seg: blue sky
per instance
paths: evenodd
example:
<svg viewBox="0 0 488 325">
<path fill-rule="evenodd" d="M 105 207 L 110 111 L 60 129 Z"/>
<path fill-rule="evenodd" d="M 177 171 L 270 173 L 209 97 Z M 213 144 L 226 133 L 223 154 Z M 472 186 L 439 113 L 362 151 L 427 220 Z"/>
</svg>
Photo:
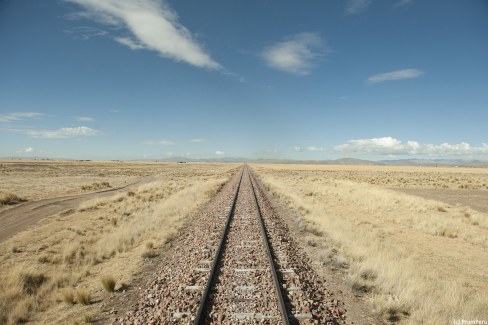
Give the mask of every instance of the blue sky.
<svg viewBox="0 0 488 325">
<path fill-rule="evenodd" d="M 177 156 L 197 158 L 235 157 L 301 159 L 333 159 L 343 157 L 374 159 L 418 158 L 488 158 L 488 2 L 484 0 L 309 0 L 305 1 L 259 0 L 158 1 L 154 0 L 0 0 L 0 156 L 94 159 L 160 159 Z"/>
</svg>

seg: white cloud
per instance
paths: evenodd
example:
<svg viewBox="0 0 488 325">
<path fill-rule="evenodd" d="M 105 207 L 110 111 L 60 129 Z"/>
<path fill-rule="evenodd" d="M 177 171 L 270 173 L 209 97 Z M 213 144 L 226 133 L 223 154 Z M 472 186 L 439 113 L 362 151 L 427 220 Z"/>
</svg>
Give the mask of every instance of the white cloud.
<svg viewBox="0 0 488 325">
<path fill-rule="evenodd" d="M 110 109 L 109 111 L 112 113 L 120 113 L 120 111 L 116 109 Z"/>
<path fill-rule="evenodd" d="M 188 142 L 193 143 L 202 143 L 206 140 L 202 139 L 197 138 L 193 139 L 188 140 Z"/>
<path fill-rule="evenodd" d="M 141 144 L 146 145 L 154 145 L 169 146 L 173 146 L 178 144 L 172 141 L 166 140 L 160 140 L 158 141 L 145 141 L 141 142 Z"/>
<path fill-rule="evenodd" d="M 369 84 L 379 83 L 387 81 L 407 79 L 415 78 L 419 77 L 425 73 L 421 70 L 417 69 L 403 69 L 405 70 L 400 70 L 384 73 L 374 75 L 369 77 L 367 80 Z"/>
<path fill-rule="evenodd" d="M 36 119 L 40 118 L 44 116 L 44 114 L 35 112 L 16 112 L 12 113 L 6 114 L 1 114 L 0 117 L 0 122 L 9 122 L 19 120 Z"/>
<path fill-rule="evenodd" d="M 308 33 L 301 33 L 288 38 L 265 49 L 262 53 L 262 57 L 270 67 L 297 75 L 308 75 L 313 67 L 327 54 L 327 48 L 324 41 L 318 33 Z"/>
<path fill-rule="evenodd" d="M 139 42 L 128 37 L 114 37 L 114 40 L 120 43 L 121 44 L 126 46 L 133 50 L 135 50 L 150 49 Z"/>
<path fill-rule="evenodd" d="M 360 13 L 366 9 L 371 3 L 371 1 L 369 0 L 347 0 L 346 9 L 346 13 L 349 14 L 356 14 Z"/>
<path fill-rule="evenodd" d="M 276 148 L 273 148 L 269 149 L 265 149 L 264 152 L 266 154 L 276 154 L 280 153 L 280 150 Z"/>
<path fill-rule="evenodd" d="M 324 149 L 320 147 L 310 146 L 306 147 L 294 146 L 293 149 L 294 151 L 299 152 L 320 152 L 324 151 Z"/>
<path fill-rule="evenodd" d="M 225 152 L 223 151 L 217 150 L 215 153 L 216 155 L 221 156 L 225 155 Z"/>
<path fill-rule="evenodd" d="M 47 138 L 51 139 L 58 138 L 71 138 L 93 136 L 98 136 L 102 134 L 102 132 L 85 126 L 70 128 L 63 128 L 56 130 L 16 130 L 21 133 L 26 134 L 35 138 Z"/>
<path fill-rule="evenodd" d="M 164 57 L 187 63 L 197 67 L 212 69 L 221 69 L 220 65 L 211 58 L 194 38 L 190 31 L 180 23 L 178 15 L 167 5 L 166 1 L 150 0 L 65 0 L 83 6 L 87 11 L 76 15 L 80 17 L 92 19 L 107 25 L 126 28 L 131 32 L 133 37 L 119 36 L 113 37 L 116 41 L 134 50 L 145 49 L 156 51 Z"/>
<path fill-rule="evenodd" d="M 333 147 L 333 151 L 344 153 L 360 153 L 372 155 L 401 155 L 436 156 L 440 157 L 447 156 L 478 155 L 488 155 L 488 145 L 484 143 L 479 147 L 474 147 L 469 144 L 464 142 L 457 144 L 441 143 L 443 144 L 422 144 L 417 141 L 409 141 L 403 142 L 391 137 L 381 137 L 383 138 L 378 138 L 351 140 L 344 144 Z"/>
<path fill-rule="evenodd" d="M 95 120 L 94 118 L 88 117 L 82 117 L 78 116 L 74 118 L 78 121 L 85 122 L 94 122 Z"/>
<path fill-rule="evenodd" d="M 31 153 L 35 151 L 34 148 L 30 147 L 27 147 L 27 148 L 20 150 L 16 151 L 16 153 Z"/>
</svg>

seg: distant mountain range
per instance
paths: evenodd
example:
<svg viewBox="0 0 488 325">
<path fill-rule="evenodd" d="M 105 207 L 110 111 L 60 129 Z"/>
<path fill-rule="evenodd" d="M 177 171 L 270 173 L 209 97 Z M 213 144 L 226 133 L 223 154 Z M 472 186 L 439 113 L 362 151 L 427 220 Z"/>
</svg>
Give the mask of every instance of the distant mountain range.
<svg viewBox="0 0 488 325">
<path fill-rule="evenodd" d="M 476 160 L 450 159 L 408 159 L 388 160 L 374 161 L 351 158 L 344 158 L 332 160 L 297 160 L 275 159 L 253 159 L 233 157 L 214 158 L 206 159 L 194 159 L 186 157 L 172 157 L 157 161 L 174 162 L 204 162 L 215 163 L 219 162 L 224 163 L 266 163 L 289 164 L 309 164 L 332 165 L 353 165 L 376 166 L 388 165 L 399 166 L 465 166 L 488 167 L 488 161 Z"/>
<path fill-rule="evenodd" d="M 375 166 L 459 166 L 482 167 L 488 167 L 488 160 L 483 160 L 447 159 L 409 159 L 387 160 L 374 161 L 352 158 L 344 158 L 332 160 L 301 160 L 279 159 L 251 159 L 240 157 L 226 157 L 203 159 L 198 159 L 186 157 L 170 157 L 162 159 L 153 159 L 131 160 L 132 161 L 163 162 L 171 162 L 190 163 L 195 162 L 218 163 L 258 163 L 291 164 L 306 164 L 329 165 L 352 165 Z M 0 159 L 13 160 L 45 160 L 49 161 L 60 160 L 77 160 L 75 159 L 54 159 L 39 157 L 5 157 Z M 115 161 L 123 162 L 120 159 Z M 82 161 L 90 161 L 89 159 Z"/>
</svg>

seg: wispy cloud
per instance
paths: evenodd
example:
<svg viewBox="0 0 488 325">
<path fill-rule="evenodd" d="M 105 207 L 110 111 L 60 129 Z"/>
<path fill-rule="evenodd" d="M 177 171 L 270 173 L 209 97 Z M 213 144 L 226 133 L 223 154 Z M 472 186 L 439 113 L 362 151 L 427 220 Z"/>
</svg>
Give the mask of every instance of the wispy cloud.
<svg viewBox="0 0 488 325">
<path fill-rule="evenodd" d="M 384 137 L 378 138 L 351 140 L 344 144 L 333 147 L 333 151 L 344 153 L 359 153 L 373 155 L 386 155 L 427 156 L 436 156 L 441 157 L 452 156 L 475 155 L 488 155 L 488 144 L 483 143 L 481 146 L 477 147 L 464 142 L 456 144 L 443 143 L 439 144 L 422 144 L 417 141 L 409 141 L 403 142 L 392 137 Z"/>
<path fill-rule="evenodd" d="M 399 8 L 404 7 L 408 5 L 413 1 L 411 0 L 400 0 L 393 4 L 394 9 L 395 8 Z"/>
<path fill-rule="evenodd" d="M 371 3 L 371 0 L 347 0 L 346 9 L 346 14 L 356 14 L 360 13 L 366 9 Z"/>
<path fill-rule="evenodd" d="M 99 37 L 104 36 L 108 34 L 108 32 L 100 29 L 98 28 L 87 26 L 77 26 L 79 27 L 75 27 L 68 29 L 64 30 L 65 33 L 70 34 L 72 35 L 73 39 L 78 40 L 88 40 L 94 37 Z"/>
<path fill-rule="evenodd" d="M 83 137 L 98 136 L 102 135 L 102 132 L 85 126 L 76 127 L 72 128 L 68 127 L 62 128 L 55 130 L 14 130 L 14 131 L 36 138 L 45 138 L 49 139 L 64 138 L 76 138 Z"/>
<path fill-rule="evenodd" d="M 308 75 L 313 68 L 327 53 L 327 49 L 325 41 L 320 36 L 318 33 L 305 32 L 295 35 L 264 49 L 261 55 L 269 67 L 294 74 L 299 75 Z"/>
<path fill-rule="evenodd" d="M 206 140 L 198 138 L 197 138 L 193 139 L 188 140 L 188 142 L 193 143 L 202 143 Z"/>
<path fill-rule="evenodd" d="M 90 117 L 82 117 L 78 116 L 74 118 L 78 121 L 85 122 L 95 122 L 95 119 Z"/>
<path fill-rule="evenodd" d="M 216 155 L 221 156 L 225 155 L 225 152 L 220 150 L 217 150 L 215 153 Z"/>
<path fill-rule="evenodd" d="M 270 149 L 266 149 L 265 148 L 264 153 L 267 154 L 271 155 L 280 153 L 280 150 L 276 148 L 272 148 Z"/>
<path fill-rule="evenodd" d="M 324 149 L 320 147 L 313 146 L 303 147 L 298 146 L 294 146 L 293 149 L 294 151 L 299 152 L 320 152 L 324 151 Z"/>
<path fill-rule="evenodd" d="M 379 83 L 387 81 L 399 80 L 416 78 L 421 76 L 425 73 L 421 70 L 417 69 L 405 69 L 401 70 L 398 70 L 390 72 L 373 75 L 371 76 L 367 79 L 368 83 L 372 84 Z"/>
<path fill-rule="evenodd" d="M 38 119 L 44 116 L 44 114 L 36 112 L 12 112 L 14 113 L 4 114 L 0 114 L 0 122 L 10 122 L 19 120 Z"/>
<path fill-rule="evenodd" d="M 34 148 L 30 147 L 26 147 L 28 148 L 25 148 L 21 150 L 16 151 L 16 153 L 33 153 L 35 151 Z"/>
<path fill-rule="evenodd" d="M 89 18 L 104 24 L 128 29 L 132 33 L 132 37 L 124 36 L 114 36 L 116 41 L 134 50 L 146 49 L 155 51 L 165 57 L 190 64 L 197 67 L 212 69 L 221 69 L 220 65 L 209 56 L 187 28 L 180 23 L 177 13 L 173 11 L 165 1 L 149 0 L 64 0 L 82 6 L 86 11 L 77 15 L 78 17 Z"/>
<path fill-rule="evenodd" d="M 146 145 L 154 145 L 169 146 L 173 146 L 178 144 L 172 141 L 166 140 L 160 140 L 158 141 L 145 141 L 141 142 L 141 144 Z"/>
</svg>

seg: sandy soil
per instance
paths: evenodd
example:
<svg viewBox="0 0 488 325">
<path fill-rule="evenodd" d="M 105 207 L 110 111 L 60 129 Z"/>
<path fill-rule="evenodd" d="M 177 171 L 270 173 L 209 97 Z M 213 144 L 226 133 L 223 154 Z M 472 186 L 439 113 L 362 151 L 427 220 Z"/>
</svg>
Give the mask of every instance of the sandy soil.
<svg viewBox="0 0 488 325">
<path fill-rule="evenodd" d="M 398 191 L 408 194 L 443 202 L 453 206 L 467 206 L 480 212 L 488 214 L 488 191 L 483 190 L 465 189 L 425 189 L 407 188 L 403 188 Z"/>
<path fill-rule="evenodd" d="M 74 208 L 84 201 L 96 198 L 100 198 L 113 195 L 147 183 L 156 179 L 152 176 L 146 176 L 131 184 L 120 188 L 114 188 L 98 192 L 92 193 L 61 197 L 28 202 L 12 207 L 8 210 L 0 211 L 0 243 L 21 231 L 27 230 L 30 226 L 34 225 L 42 219 L 60 212 L 65 211 L 62 215 L 65 216 L 74 212 Z"/>
</svg>

